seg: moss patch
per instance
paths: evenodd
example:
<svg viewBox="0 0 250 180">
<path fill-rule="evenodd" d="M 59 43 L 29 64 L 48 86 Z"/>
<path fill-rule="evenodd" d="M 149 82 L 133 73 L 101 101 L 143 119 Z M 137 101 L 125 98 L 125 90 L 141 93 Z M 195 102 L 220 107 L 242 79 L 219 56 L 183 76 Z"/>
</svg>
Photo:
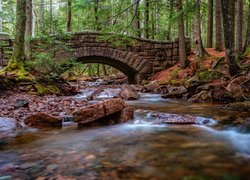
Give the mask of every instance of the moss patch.
<svg viewBox="0 0 250 180">
<path fill-rule="evenodd" d="M 224 76 L 224 74 L 218 71 L 217 71 L 210 69 L 209 70 L 203 71 L 198 72 L 197 75 L 198 79 L 203 82 L 209 82 L 215 80 Z"/>
<path fill-rule="evenodd" d="M 35 87 L 38 94 L 41 95 L 56 94 L 60 94 L 60 90 L 56 85 L 52 85 L 44 84 L 37 83 L 36 85 L 35 83 Z"/>
</svg>

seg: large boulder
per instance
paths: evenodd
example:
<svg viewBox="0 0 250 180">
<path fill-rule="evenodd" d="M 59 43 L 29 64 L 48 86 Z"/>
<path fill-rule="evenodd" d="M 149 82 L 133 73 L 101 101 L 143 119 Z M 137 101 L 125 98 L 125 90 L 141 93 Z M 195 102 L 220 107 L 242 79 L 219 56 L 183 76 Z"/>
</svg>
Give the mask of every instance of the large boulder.
<svg viewBox="0 0 250 180">
<path fill-rule="evenodd" d="M 120 93 L 119 94 L 120 97 L 124 100 L 135 100 L 140 99 L 140 96 L 136 90 L 137 89 L 135 89 L 131 86 L 126 84 L 124 85 L 123 85 Z"/>
<path fill-rule="evenodd" d="M 211 92 L 209 91 L 203 91 L 199 92 L 198 94 L 196 94 L 189 99 L 188 98 L 188 102 L 211 102 L 213 101 L 213 97 Z"/>
<path fill-rule="evenodd" d="M 51 116 L 44 113 L 36 113 L 38 114 L 34 114 L 26 118 L 24 121 L 25 124 L 32 127 L 42 128 L 53 127 L 61 127 L 62 125 L 62 119 L 58 117 Z"/>
<path fill-rule="evenodd" d="M 111 99 L 100 102 L 96 104 L 90 105 L 83 108 L 72 113 L 77 124 L 78 123 L 80 125 L 92 122 L 104 117 L 120 111 L 124 109 L 126 106 L 125 102 L 122 100 L 118 98 L 114 99 Z"/>
</svg>

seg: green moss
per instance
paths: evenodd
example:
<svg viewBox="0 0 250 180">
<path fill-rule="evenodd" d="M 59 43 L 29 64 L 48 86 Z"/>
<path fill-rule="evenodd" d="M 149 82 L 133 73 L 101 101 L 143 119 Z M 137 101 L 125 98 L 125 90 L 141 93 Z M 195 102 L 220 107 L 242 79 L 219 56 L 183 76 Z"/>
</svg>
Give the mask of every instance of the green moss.
<svg viewBox="0 0 250 180">
<path fill-rule="evenodd" d="M 197 75 L 200 81 L 205 82 L 207 82 L 215 80 L 222 77 L 224 74 L 218 71 L 215 71 L 211 69 L 208 70 L 204 71 L 202 71 L 198 72 Z"/>
<path fill-rule="evenodd" d="M 55 85 L 49 85 L 37 83 L 36 85 L 35 83 L 35 87 L 36 89 L 38 94 L 40 95 L 55 94 L 60 94 L 60 92 L 59 88 Z"/>
</svg>

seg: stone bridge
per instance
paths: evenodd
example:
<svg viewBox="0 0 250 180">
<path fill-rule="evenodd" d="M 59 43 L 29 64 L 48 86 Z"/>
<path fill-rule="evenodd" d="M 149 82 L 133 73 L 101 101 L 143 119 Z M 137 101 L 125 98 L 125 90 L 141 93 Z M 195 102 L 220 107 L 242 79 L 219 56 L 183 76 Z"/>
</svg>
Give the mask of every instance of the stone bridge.
<svg viewBox="0 0 250 180">
<path fill-rule="evenodd" d="M 127 75 L 130 83 L 134 83 L 146 78 L 159 71 L 172 66 L 179 60 L 178 46 L 178 41 L 165 41 L 167 42 L 154 41 L 146 39 L 130 37 L 112 34 L 104 34 L 93 32 L 83 32 L 68 35 L 62 37 L 58 37 L 53 41 L 55 49 L 54 55 L 57 59 L 74 58 L 78 61 L 84 63 L 102 63 L 114 67 Z M 49 50 L 45 48 L 41 48 L 41 40 L 33 41 L 32 53 Z M 190 53 L 190 44 L 187 40 L 187 53 Z"/>
</svg>

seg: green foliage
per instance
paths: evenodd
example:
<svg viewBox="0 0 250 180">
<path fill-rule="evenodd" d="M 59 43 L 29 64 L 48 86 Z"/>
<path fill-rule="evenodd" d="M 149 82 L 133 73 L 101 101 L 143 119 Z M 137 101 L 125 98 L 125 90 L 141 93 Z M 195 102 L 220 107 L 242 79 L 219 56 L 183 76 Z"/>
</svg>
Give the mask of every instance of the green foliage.
<svg viewBox="0 0 250 180">
<path fill-rule="evenodd" d="M 197 72 L 197 75 L 200 81 L 205 82 L 213 81 L 214 80 L 222 77 L 224 74 L 218 71 L 217 71 L 210 69 L 209 70 L 205 70 L 203 71 Z"/>
</svg>

